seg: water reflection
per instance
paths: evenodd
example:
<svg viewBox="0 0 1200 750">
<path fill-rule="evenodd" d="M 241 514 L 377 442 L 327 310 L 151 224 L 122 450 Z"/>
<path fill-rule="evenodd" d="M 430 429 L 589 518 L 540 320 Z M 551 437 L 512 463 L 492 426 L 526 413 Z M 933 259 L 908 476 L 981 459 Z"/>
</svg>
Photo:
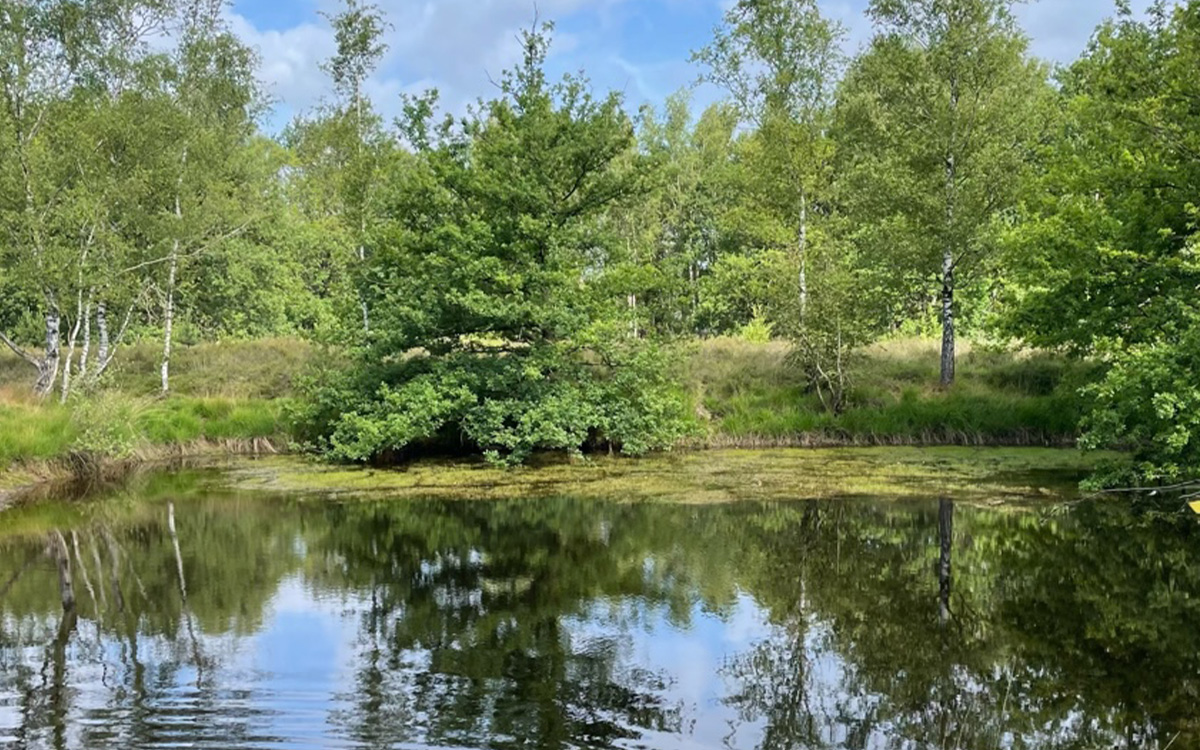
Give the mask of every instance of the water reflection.
<svg viewBox="0 0 1200 750">
<path fill-rule="evenodd" d="M 0 748 L 193 747 L 785 748 L 1200 747 L 1200 686 L 1200 539 L 1195 522 L 1180 515 L 1092 502 L 1034 512 L 979 508 L 944 498 L 918 502 L 856 500 L 707 506 L 615 504 L 570 499 L 493 502 L 298 503 L 282 498 L 175 491 L 169 499 L 146 499 L 82 522 L 0 539 Z"/>
</svg>

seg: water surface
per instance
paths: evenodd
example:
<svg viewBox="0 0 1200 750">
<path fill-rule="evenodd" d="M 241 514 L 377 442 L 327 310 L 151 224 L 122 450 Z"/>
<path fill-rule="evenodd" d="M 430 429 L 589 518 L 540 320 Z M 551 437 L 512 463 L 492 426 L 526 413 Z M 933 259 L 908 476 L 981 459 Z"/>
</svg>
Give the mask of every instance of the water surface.
<svg viewBox="0 0 1200 750">
<path fill-rule="evenodd" d="M 0 514 L 0 748 L 996 748 L 1200 748 L 1200 528 L 1185 514 L 1113 502 L 1047 500 L 1023 510 L 948 497 L 895 499 L 866 497 L 686 504 L 551 497 L 473 500 L 319 498 L 215 489 L 210 476 L 186 473 L 157 479 L 135 493 L 2 531 L 7 516 Z"/>
</svg>

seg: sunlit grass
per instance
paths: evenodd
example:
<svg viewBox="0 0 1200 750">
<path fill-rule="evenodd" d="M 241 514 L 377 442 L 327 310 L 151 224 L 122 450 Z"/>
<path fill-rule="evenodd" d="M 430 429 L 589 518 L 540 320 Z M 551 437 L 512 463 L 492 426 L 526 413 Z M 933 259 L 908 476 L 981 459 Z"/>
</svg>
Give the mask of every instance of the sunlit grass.
<svg viewBox="0 0 1200 750">
<path fill-rule="evenodd" d="M 265 440 L 286 441 L 290 429 L 285 416 L 287 400 L 176 397 L 161 399 L 129 396 L 117 393 L 77 401 L 67 406 L 0 403 L 0 469 L 15 463 L 55 459 L 76 451 L 119 458 L 157 447 L 203 443 Z"/>
<path fill-rule="evenodd" d="M 0 401 L 0 469 L 18 460 L 35 459 L 48 459 L 63 454 L 75 440 L 78 433 L 69 409 L 55 406 L 42 406 Z"/>
<path fill-rule="evenodd" d="M 678 362 L 677 373 L 696 397 L 698 416 L 709 423 L 709 446 L 953 444 L 1062 445 L 1073 440 L 1082 408 L 1077 392 L 1090 374 L 1088 366 L 1048 353 L 992 349 L 963 342 L 958 361 L 959 380 L 950 390 L 938 387 L 938 342 L 926 339 L 895 339 L 873 345 L 854 357 L 848 410 L 838 416 L 826 412 L 789 359 L 789 346 L 783 342 L 756 343 L 730 337 L 688 344 Z M 10 354 L 0 353 L 0 467 L 19 461 L 49 459 L 80 449 L 97 453 L 130 454 L 146 447 L 268 439 L 284 443 L 290 431 L 284 414 L 296 380 L 318 356 L 310 344 L 291 338 L 181 346 L 173 360 L 173 396 L 158 398 L 157 343 L 133 345 L 122 353 L 101 394 L 75 398 L 69 406 L 37 403 L 28 393 L 33 370 Z"/>
<path fill-rule="evenodd" d="M 790 363 L 785 343 L 758 344 L 732 339 L 720 339 L 701 343 L 690 361 L 689 383 L 713 424 L 713 443 L 724 445 L 790 444 L 804 445 L 894 443 L 937 444 L 1064 444 L 1074 438 L 1083 407 L 1077 391 L 1090 375 L 1088 366 L 1052 354 L 998 350 L 964 345 L 960 351 L 957 384 L 946 390 L 939 386 L 938 342 L 919 339 L 903 339 L 876 344 L 857 354 L 852 360 L 849 406 L 840 416 L 828 413 L 807 386 L 802 373 Z"/>
</svg>

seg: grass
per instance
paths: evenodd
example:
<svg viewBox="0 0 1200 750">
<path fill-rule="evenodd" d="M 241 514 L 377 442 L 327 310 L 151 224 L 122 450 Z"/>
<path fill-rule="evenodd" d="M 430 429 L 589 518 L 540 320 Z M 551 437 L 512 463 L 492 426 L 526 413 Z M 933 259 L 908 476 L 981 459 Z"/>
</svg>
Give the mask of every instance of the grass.
<svg viewBox="0 0 1200 750">
<path fill-rule="evenodd" d="M 179 348 L 172 360 L 172 396 L 158 398 L 158 346 L 152 343 L 133 345 L 123 351 L 107 376 L 103 393 L 73 400 L 67 405 L 35 402 L 29 392 L 33 369 L 8 352 L 0 353 L 0 472 L 17 464 L 30 465 L 51 462 L 77 452 L 119 458 L 153 455 L 168 447 L 183 450 L 217 443 L 231 449 L 285 444 L 290 431 L 285 415 L 297 375 L 305 372 L 313 358 L 312 346 L 297 340 L 277 339 L 228 343 L 214 343 Z"/>
<path fill-rule="evenodd" d="M 0 469 L 20 460 L 47 460 L 60 455 L 72 444 L 78 434 L 69 409 L 58 407 L 40 407 L 17 403 L 0 403 Z"/>
<path fill-rule="evenodd" d="M 1088 376 L 1088 366 L 1050 354 L 1005 351 L 965 346 L 959 355 L 957 383 L 949 389 L 939 388 L 937 343 L 921 340 L 901 340 L 877 344 L 857 354 L 852 363 L 849 407 L 840 415 L 829 414 L 806 386 L 801 372 L 789 363 L 787 346 L 781 343 L 755 344 L 735 339 L 719 339 L 702 343 L 690 361 L 689 384 L 711 422 L 711 443 L 724 446 L 789 445 L 954 444 L 1059 445 L 1072 443 L 1082 411 L 1077 391 Z"/>
<path fill-rule="evenodd" d="M 748 447 L 894 445 L 1066 445 L 1074 439 L 1081 408 L 1076 392 L 1089 375 L 1087 366 L 1054 355 L 964 346 L 960 353 L 958 382 L 950 389 L 938 388 L 938 343 L 919 339 L 894 340 L 869 347 L 853 359 L 850 407 L 840 416 L 827 413 L 790 362 L 788 345 L 727 338 L 691 344 L 679 374 L 695 395 L 698 413 L 709 423 L 708 447 Z M 33 370 L 8 352 L 0 352 L 0 469 L 22 462 L 48 461 L 77 451 L 106 455 L 136 455 L 156 447 L 268 440 L 282 444 L 289 434 L 285 406 L 294 393 L 296 376 L 308 369 L 317 355 L 310 344 L 290 338 L 180 346 L 173 359 L 171 398 L 157 398 L 159 346 L 152 342 L 130 346 L 120 354 L 102 395 L 74 401 L 68 406 L 34 403 L 27 394 Z"/>
<path fill-rule="evenodd" d="M 247 399 L 271 399 L 289 396 L 294 392 L 295 377 L 307 371 L 315 359 L 315 351 L 311 345 L 299 339 L 277 338 L 268 339 L 205 343 L 177 348 L 172 357 L 172 391 L 190 396 Z M 161 360 L 161 345 L 156 342 L 132 346 L 120 353 L 110 379 L 121 391 L 133 395 L 156 395 L 160 389 L 159 365 Z"/>
</svg>

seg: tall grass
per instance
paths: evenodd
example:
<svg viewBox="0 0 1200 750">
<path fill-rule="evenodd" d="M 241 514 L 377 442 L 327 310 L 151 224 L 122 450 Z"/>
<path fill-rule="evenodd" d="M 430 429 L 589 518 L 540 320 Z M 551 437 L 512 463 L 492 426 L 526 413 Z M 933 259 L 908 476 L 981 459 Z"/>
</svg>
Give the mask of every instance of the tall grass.
<svg viewBox="0 0 1200 750">
<path fill-rule="evenodd" d="M 291 431 L 286 416 L 287 400 L 248 400 L 217 398 L 174 397 L 166 400 L 132 397 L 116 392 L 73 403 L 69 406 L 0 404 L 0 470 L 21 462 L 49 460 L 76 453 L 99 457 L 124 458 L 167 446 L 186 447 L 209 443 L 232 445 L 258 445 L 265 441 L 278 444 L 286 441 Z"/>
<path fill-rule="evenodd" d="M 260 441 L 286 442 L 291 430 L 285 416 L 295 377 L 309 368 L 315 356 L 312 346 L 298 339 L 269 339 L 265 340 L 210 343 L 178 348 L 172 359 L 172 396 L 159 399 L 159 344 L 152 342 L 133 344 L 120 352 L 99 393 L 77 394 L 64 407 L 52 399 L 39 404 L 30 393 L 34 369 L 7 351 L 0 353 L 0 470 L 19 462 L 49 460 L 76 453 L 119 458 L 167 446 L 187 446 L 206 442 L 230 444 L 256 444 Z"/>
<path fill-rule="evenodd" d="M 316 358 L 315 348 L 304 340 L 292 338 L 226 341 L 176 347 L 171 360 L 171 391 L 176 394 L 194 397 L 240 399 L 269 399 L 292 395 L 295 378 L 309 369 Z M 134 396 L 156 395 L 161 387 L 159 369 L 161 358 L 161 343 L 150 341 L 131 344 L 120 351 L 105 379 L 105 388 Z M 0 350 L 0 399 L 6 393 L 12 396 L 28 392 L 34 377 L 33 368 L 9 352 Z"/>
<path fill-rule="evenodd" d="M 1077 391 L 1090 375 L 1088 366 L 1050 354 L 964 346 L 958 362 L 958 380 L 951 389 L 939 388 L 938 342 L 916 339 L 897 340 L 874 345 L 856 354 L 850 362 L 852 386 L 847 410 L 838 416 L 827 412 L 807 386 L 802 372 L 790 363 L 786 346 L 777 342 L 763 345 L 732 339 L 702 342 L 690 360 L 689 383 L 702 407 L 701 412 L 712 419 L 712 443 L 725 445 L 938 444 L 1061 444 L 1073 441 L 1082 410 Z"/>
<path fill-rule="evenodd" d="M 50 459 L 65 453 L 76 439 L 78 432 L 69 409 L 58 407 L 44 407 L 0 402 L 0 468 L 4 468 L 17 461 Z"/>
</svg>

